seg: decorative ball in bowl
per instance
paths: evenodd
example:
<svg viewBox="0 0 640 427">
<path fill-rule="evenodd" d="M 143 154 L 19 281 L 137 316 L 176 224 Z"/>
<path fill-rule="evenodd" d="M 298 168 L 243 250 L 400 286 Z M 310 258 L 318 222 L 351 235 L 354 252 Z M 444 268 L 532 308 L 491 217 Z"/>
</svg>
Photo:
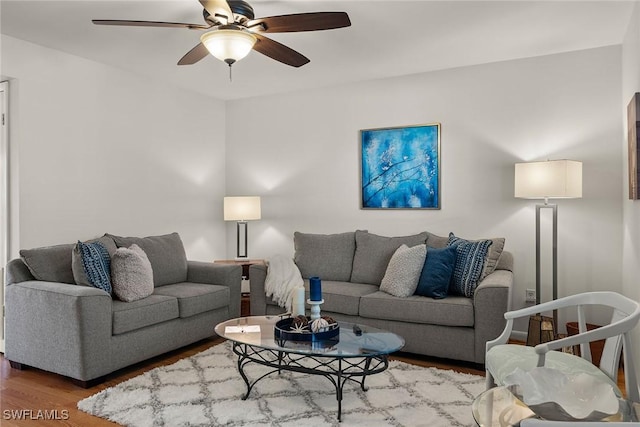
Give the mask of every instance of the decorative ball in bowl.
<svg viewBox="0 0 640 427">
<path fill-rule="evenodd" d="M 584 373 L 568 375 L 556 369 L 543 367 L 537 367 L 525 372 L 519 368 L 505 378 L 504 384 L 537 415 L 543 419 L 557 421 L 598 421 L 617 413 L 619 409 L 619 400 L 610 384 L 594 376 Z"/>
<path fill-rule="evenodd" d="M 323 316 L 317 319 L 311 320 L 308 316 L 299 315 L 295 317 L 283 319 L 277 322 L 274 330 L 276 339 L 299 341 L 317 341 L 333 339 L 339 335 L 339 325 L 335 320 L 328 316 Z"/>
</svg>

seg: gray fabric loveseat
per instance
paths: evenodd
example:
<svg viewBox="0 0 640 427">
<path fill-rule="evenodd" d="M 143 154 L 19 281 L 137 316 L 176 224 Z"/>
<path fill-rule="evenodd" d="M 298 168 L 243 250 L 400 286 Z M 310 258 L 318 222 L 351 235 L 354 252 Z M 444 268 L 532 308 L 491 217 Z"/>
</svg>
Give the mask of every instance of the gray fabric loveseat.
<svg viewBox="0 0 640 427">
<path fill-rule="evenodd" d="M 96 287 L 79 285 L 74 256 L 74 244 L 60 245 L 21 251 L 21 258 L 10 261 L 7 266 L 5 356 L 14 368 L 34 367 L 70 377 L 78 384 L 86 387 L 100 382 L 106 374 L 127 366 L 214 335 L 214 328 L 217 323 L 240 315 L 241 266 L 187 261 L 182 241 L 177 233 L 167 235 L 141 238 L 106 235 L 96 240 L 112 252 L 119 248 L 129 248 L 134 243 L 145 251 L 153 273 L 153 282 L 148 296 L 131 302 L 125 302 Z"/>
<path fill-rule="evenodd" d="M 322 281 L 322 313 L 338 320 L 364 324 L 392 331 L 404 337 L 406 344 L 402 351 L 484 364 L 486 341 L 496 338 L 505 326 L 504 313 L 510 309 L 513 259 L 509 252 L 503 251 L 504 239 L 493 239 L 483 266 L 482 277 L 471 297 L 453 294 L 439 299 L 417 295 L 398 297 L 380 290 L 380 284 L 395 251 L 402 245 L 412 246 L 426 244 L 428 261 L 430 248 L 445 248 L 451 244 L 450 239 L 425 232 L 413 236 L 385 237 L 362 231 L 327 235 L 294 233 L 295 252 L 294 261 L 303 276 L 308 299 L 309 277 L 318 276 Z M 264 294 L 268 267 L 253 264 L 250 270 L 250 305 L 252 315 L 277 314 L 285 310 Z"/>
</svg>

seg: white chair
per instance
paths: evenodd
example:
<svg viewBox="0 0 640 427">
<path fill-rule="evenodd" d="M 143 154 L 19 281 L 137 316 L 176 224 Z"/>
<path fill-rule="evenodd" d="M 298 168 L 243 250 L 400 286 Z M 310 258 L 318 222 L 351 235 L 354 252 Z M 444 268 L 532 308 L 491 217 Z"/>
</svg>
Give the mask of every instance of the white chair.
<svg viewBox="0 0 640 427">
<path fill-rule="evenodd" d="M 635 365 L 630 337 L 630 332 L 637 324 L 640 319 L 640 303 L 614 292 L 603 291 L 577 294 L 523 309 L 507 312 L 504 316 L 507 321 L 505 328 L 499 337 L 486 343 L 486 355 L 485 360 L 487 389 L 503 384 L 503 379 L 517 367 L 526 371 L 540 365 L 560 370 L 567 374 L 589 373 L 611 384 L 617 395 L 622 396 L 617 384 L 617 376 L 621 351 L 623 351 L 626 398 L 634 402 L 640 402 L 640 396 L 635 370 Z M 548 311 L 565 309 L 572 307 L 577 308 L 579 334 L 531 347 L 522 345 L 507 344 L 511 334 L 514 319 L 529 316 Z M 610 323 L 599 328 L 587 331 L 584 310 L 586 306 L 609 306 L 613 311 Z M 606 339 L 599 367 L 592 364 L 589 342 Z M 581 357 L 558 351 L 550 351 L 580 344 Z"/>
<path fill-rule="evenodd" d="M 549 421 L 531 418 L 520 421 L 520 427 L 576 427 L 579 423 L 568 421 Z M 597 422 L 585 422 L 579 425 L 591 427 L 623 427 L 640 426 L 640 422 L 612 422 L 601 421 Z"/>
</svg>

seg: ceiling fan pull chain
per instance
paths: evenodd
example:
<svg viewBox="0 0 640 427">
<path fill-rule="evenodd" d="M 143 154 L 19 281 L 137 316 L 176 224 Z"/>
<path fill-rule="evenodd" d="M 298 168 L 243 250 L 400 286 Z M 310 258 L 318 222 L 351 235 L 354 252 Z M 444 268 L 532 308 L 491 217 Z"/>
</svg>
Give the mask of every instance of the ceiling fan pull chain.
<svg viewBox="0 0 640 427">
<path fill-rule="evenodd" d="M 229 79 L 231 83 L 232 81 L 232 65 L 231 63 L 227 64 L 229 65 Z"/>
</svg>

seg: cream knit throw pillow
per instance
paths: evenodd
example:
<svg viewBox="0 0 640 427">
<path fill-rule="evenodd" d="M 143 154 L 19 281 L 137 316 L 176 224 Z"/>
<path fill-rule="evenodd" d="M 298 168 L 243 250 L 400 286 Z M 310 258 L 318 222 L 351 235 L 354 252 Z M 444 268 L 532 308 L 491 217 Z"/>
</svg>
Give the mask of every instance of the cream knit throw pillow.
<svg viewBox="0 0 640 427">
<path fill-rule="evenodd" d="M 122 247 L 117 249 L 111 260 L 111 276 L 113 292 L 121 301 L 130 302 L 142 299 L 152 294 L 154 289 L 153 272 L 150 262 L 145 252 L 137 244 L 133 244 L 128 248 Z"/>
<path fill-rule="evenodd" d="M 410 248 L 403 244 L 396 251 L 393 255 L 388 265 L 380 286 L 380 290 L 398 297 L 407 297 L 413 295 L 416 290 L 427 252 L 425 244 L 414 246 Z"/>
</svg>

